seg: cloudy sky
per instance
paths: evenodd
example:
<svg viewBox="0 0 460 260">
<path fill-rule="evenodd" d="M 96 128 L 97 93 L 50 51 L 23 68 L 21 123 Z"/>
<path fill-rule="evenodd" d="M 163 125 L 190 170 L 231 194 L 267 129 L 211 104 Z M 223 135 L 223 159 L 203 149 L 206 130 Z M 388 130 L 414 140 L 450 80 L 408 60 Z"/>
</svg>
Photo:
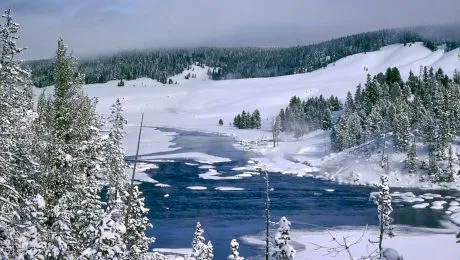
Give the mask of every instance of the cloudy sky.
<svg viewBox="0 0 460 260">
<path fill-rule="evenodd" d="M 161 47 L 210 46 L 287 46 L 312 43 L 353 33 L 386 28 L 433 24 L 460 23 L 460 0 L 454 0 L 225 0 L 0 0 L 0 9 L 12 8 L 15 19 L 22 25 L 21 44 L 29 47 L 25 58 L 43 58 L 53 56 L 58 37 L 62 37 L 78 56 L 85 56 L 101 54 L 124 50 Z"/>
</svg>

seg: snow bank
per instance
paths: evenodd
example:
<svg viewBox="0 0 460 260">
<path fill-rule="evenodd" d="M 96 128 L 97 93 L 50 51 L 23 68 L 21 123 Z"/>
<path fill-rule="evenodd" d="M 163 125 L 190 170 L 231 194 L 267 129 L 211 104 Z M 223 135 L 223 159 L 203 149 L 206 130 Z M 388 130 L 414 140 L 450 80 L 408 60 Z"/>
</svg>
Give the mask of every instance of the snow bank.
<svg viewBox="0 0 460 260">
<path fill-rule="evenodd" d="M 244 177 L 240 176 L 219 176 L 222 174 L 213 169 L 209 169 L 209 171 L 208 172 L 199 174 L 199 178 L 201 178 L 207 180 L 232 180 L 241 179 Z"/>
<path fill-rule="evenodd" d="M 175 153 L 159 155 L 143 156 L 140 158 L 143 160 L 167 159 L 185 159 L 194 160 L 200 163 L 213 164 L 211 163 L 227 162 L 231 161 L 230 159 L 216 156 L 210 155 L 204 153 L 196 152 L 191 152 L 189 153 Z"/>
<path fill-rule="evenodd" d="M 460 247 L 455 242 L 455 229 L 450 230 L 442 229 L 420 229 L 408 227 L 396 227 L 396 236 L 392 238 L 386 238 L 383 243 L 385 248 L 394 248 L 406 259 L 432 259 L 457 260 L 460 253 Z M 291 243 L 297 251 L 296 255 L 296 259 L 330 259 L 345 260 L 350 258 L 345 250 L 344 250 L 336 256 L 328 255 L 326 249 L 318 249 L 317 245 L 326 246 L 335 246 L 330 234 L 335 235 L 339 239 L 346 237 L 348 242 L 361 241 L 349 249 L 356 260 L 360 257 L 366 256 L 378 246 L 368 243 L 369 240 L 376 241 L 378 233 L 376 228 L 369 229 L 365 232 L 365 227 L 360 228 L 338 228 L 327 231 L 305 231 L 291 230 Z M 264 236 L 244 236 L 241 240 L 248 244 L 264 246 Z"/>
</svg>

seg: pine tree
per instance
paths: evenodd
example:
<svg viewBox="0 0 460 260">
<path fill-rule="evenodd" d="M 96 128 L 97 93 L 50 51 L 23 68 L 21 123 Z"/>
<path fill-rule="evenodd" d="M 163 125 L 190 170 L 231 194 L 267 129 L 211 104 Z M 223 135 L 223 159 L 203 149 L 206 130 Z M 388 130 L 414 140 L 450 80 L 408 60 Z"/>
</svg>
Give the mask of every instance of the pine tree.
<svg viewBox="0 0 460 260">
<path fill-rule="evenodd" d="M 230 260 L 244 260 L 244 257 L 239 256 L 239 251 L 238 253 L 239 245 L 239 244 L 236 239 L 232 239 L 230 245 L 231 254 L 229 255 L 227 259 Z"/>
<path fill-rule="evenodd" d="M 391 224 L 393 220 L 390 216 L 393 210 L 391 205 L 391 201 L 390 188 L 388 184 L 388 178 L 386 175 L 382 175 L 380 179 L 381 179 L 381 183 L 377 185 L 379 190 L 379 194 L 374 198 L 374 202 L 377 206 L 378 210 L 379 226 L 379 252 L 381 253 L 383 248 L 382 245 L 384 234 L 388 234 L 390 237 L 394 236 L 393 231 Z"/>
<path fill-rule="evenodd" d="M 155 241 L 155 238 L 150 238 L 146 236 L 145 232 L 147 228 L 151 228 L 152 226 L 146 216 L 149 210 L 144 205 L 144 198 L 141 197 L 142 194 L 139 190 L 137 184 L 133 188 L 132 197 L 131 201 L 132 205 L 129 212 L 127 214 L 128 224 L 126 227 L 126 232 L 124 235 L 124 241 L 127 247 L 128 253 L 128 259 L 140 259 L 148 250 L 148 246 Z M 124 194 L 127 196 L 129 194 Z"/>
<path fill-rule="evenodd" d="M 409 113 L 409 109 L 405 102 L 399 99 L 396 108 L 396 113 L 395 118 L 393 123 L 396 142 L 396 147 L 398 150 L 403 152 L 407 150 L 410 140 L 410 131 L 409 133 L 410 128 Z"/>
<path fill-rule="evenodd" d="M 214 256 L 214 252 L 213 254 L 214 249 L 211 241 L 208 241 L 206 248 L 206 260 L 213 260 Z"/>
<path fill-rule="evenodd" d="M 209 240 L 207 245 L 206 243 L 205 245 L 205 239 L 203 235 L 204 231 L 204 230 L 201 226 L 200 222 L 197 222 L 193 241 L 192 242 L 192 252 L 191 259 L 198 260 L 212 260 L 213 258 L 213 249 L 212 244 Z"/>
<path fill-rule="evenodd" d="M 102 202 L 100 197 L 101 185 L 101 177 L 103 173 L 103 143 L 100 135 L 101 121 L 95 110 L 95 102 L 82 92 L 81 85 L 84 79 L 77 71 L 76 59 L 67 53 L 67 49 L 61 38 L 58 42 L 58 48 L 56 53 L 54 74 L 55 80 L 54 97 L 41 97 L 39 104 L 38 124 L 36 128 L 36 133 L 41 144 L 36 147 L 36 152 L 40 162 L 42 171 L 48 173 L 40 180 L 43 187 L 47 209 L 46 213 L 48 218 L 53 218 L 53 210 L 63 196 L 67 198 L 66 204 L 70 220 L 69 225 L 70 231 L 76 241 L 75 245 L 69 248 L 69 253 L 78 256 L 85 250 L 93 245 L 98 235 L 98 225 L 103 217 Z"/>
<path fill-rule="evenodd" d="M 260 129 L 261 127 L 261 118 L 260 113 L 258 109 L 256 109 L 252 114 L 251 118 L 253 123 L 251 126 L 251 128 L 253 128 Z"/>
<path fill-rule="evenodd" d="M 124 259 L 126 251 L 126 246 L 123 240 L 123 236 L 126 230 L 123 224 L 123 217 L 116 211 L 111 211 L 106 213 L 102 219 L 97 227 L 97 233 L 96 238 L 93 244 L 89 247 L 83 251 L 82 256 L 91 259 Z"/>
<path fill-rule="evenodd" d="M 417 169 L 417 154 L 416 147 L 415 136 L 413 136 L 411 144 L 408 150 L 407 156 L 406 163 L 408 170 L 409 173 L 412 174 L 416 173 Z"/>
<path fill-rule="evenodd" d="M 74 194 L 65 193 L 58 201 L 57 205 L 53 206 L 51 218 L 52 222 L 51 231 L 49 235 L 47 248 L 46 253 L 46 259 L 75 259 L 75 249 L 73 248 L 77 246 L 77 240 L 72 232 L 71 222 L 72 212 L 67 208 L 73 208 L 69 204 L 73 203 L 72 197 Z"/>
<path fill-rule="evenodd" d="M 322 124 L 322 130 L 327 130 L 331 129 L 333 125 L 332 120 L 332 114 L 329 108 L 327 108 L 325 112 L 324 118 Z"/>
<path fill-rule="evenodd" d="M 295 259 L 295 255 L 296 251 L 293 247 L 289 245 L 290 239 L 290 234 L 291 222 L 287 220 L 287 218 L 286 217 L 282 217 L 278 223 L 279 227 L 275 236 L 274 250 L 273 257 L 278 260 L 291 260 Z"/>
<path fill-rule="evenodd" d="M 445 174 L 444 175 L 445 181 L 451 182 L 455 180 L 457 175 L 453 166 L 453 154 L 452 145 L 450 144 L 448 149 L 447 166 L 445 170 Z"/>
<path fill-rule="evenodd" d="M 112 126 L 104 143 L 104 156 L 106 163 L 106 176 L 108 184 L 107 200 L 109 209 L 118 208 L 122 213 L 126 210 L 123 206 L 127 199 L 123 197 L 128 190 L 128 179 L 125 171 L 126 167 L 126 164 L 124 160 L 124 154 L 122 142 L 125 134 L 124 129 L 125 120 L 122 113 L 123 111 L 120 100 L 118 98 L 111 109 L 111 114 L 108 121 L 112 124 Z"/>
<path fill-rule="evenodd" d="M 273 140 L 273 147 L 277 147 L 276 146 L 278 142 L 279 135 L 281 134 L 281 119 L 279 115 L 275 117 L 272 128 Z"/>
<path fill-rule="evenodd" d="M 36 159 L 32 152 L 34 136 L 32 129 L 32 123 L 35 118 L 33 110 L 32 91 L 32 84 L 30 72 L 21 68 L 20 63 L 15 57 L 24 50 L 15 44 L 18 37 L 19 25 L 14 22 L 10 10 L 6 10 L 3 16 L 4 23 L 0 27 L 0 45 L 1 49 L 0 60 L 0 202 L 0 227 L 2 234 L 0 241 L 0 258 L 14 259 L 20 256 L 29 255 L 41 255 L 43 245 L 42 234 L 46 232 L 40 221 L 43 208 L 34 205 L 37 198 L 41 198 L 40 193 L 42 189 L 38 182 L 41 175 L 37 167 Z"/>
</svg>

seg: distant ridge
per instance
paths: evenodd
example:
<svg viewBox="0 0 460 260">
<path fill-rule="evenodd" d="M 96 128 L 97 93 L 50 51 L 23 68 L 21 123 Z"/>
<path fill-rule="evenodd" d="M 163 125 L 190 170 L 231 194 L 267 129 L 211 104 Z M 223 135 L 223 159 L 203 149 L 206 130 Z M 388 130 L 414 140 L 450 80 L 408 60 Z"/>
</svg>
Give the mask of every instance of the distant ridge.
<svg viewBox="0 0 460 260">
<path fill-rule="evenodd" d="M 440 25 L 438 26 L 421 26 L 410 28 L 406 28 L 382 30 L 351 35 L 311 45 L 277 48 L 244 47 L 232 48 L 218 48 L 212 47 L 164 49 L 137 51 L 127 51 L 95 58 L 80 60 L 80 72 L 85 74 L 85 83 L 103 83 L 110 80 L 133 79 L 144 77 L 155 79 L 165 84 L 171 76 L 178 74 L 196 63 L 214 68 L 207 73 L 213 80 L 280 76 L 296 74 L 316 70 L 347 56 L 363 52 L 375 51 L 385 46 L 397 43 L 403 43 L 424 42 L 426 47 L 435 50 L 437 45 L 446 44 L 446 52 L 460 46 L 460 25 Z M 53 85 L 52 66 L 52 60 L 35 60 L 26 63 L 32 70 L 34 84 L 38 87 Z"/>
</svg>

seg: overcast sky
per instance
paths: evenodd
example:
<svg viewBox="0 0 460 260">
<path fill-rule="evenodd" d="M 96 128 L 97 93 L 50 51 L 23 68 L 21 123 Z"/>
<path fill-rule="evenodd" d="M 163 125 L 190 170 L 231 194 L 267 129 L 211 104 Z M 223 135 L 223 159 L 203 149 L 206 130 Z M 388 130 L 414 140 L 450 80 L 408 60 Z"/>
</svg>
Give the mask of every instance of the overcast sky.
<svg viewBox="0 0 460 260">
<path fill-rule="evenodd" d="M 123 50 L 163 47 L 228 46 L 286 46 L 307 44 L 353 33 L 386 28 L 433 24 L 460 23 L 460 0 L 454 0 L 0 0 L 1 9 L 11 8 L 18 23 L 22 26 L 20 43 L 28 48 L 25 58 L 43 58 L 53 56 L 58 37 L 62 37 L 78 57 L 113 52 Z"/>
</svg>

